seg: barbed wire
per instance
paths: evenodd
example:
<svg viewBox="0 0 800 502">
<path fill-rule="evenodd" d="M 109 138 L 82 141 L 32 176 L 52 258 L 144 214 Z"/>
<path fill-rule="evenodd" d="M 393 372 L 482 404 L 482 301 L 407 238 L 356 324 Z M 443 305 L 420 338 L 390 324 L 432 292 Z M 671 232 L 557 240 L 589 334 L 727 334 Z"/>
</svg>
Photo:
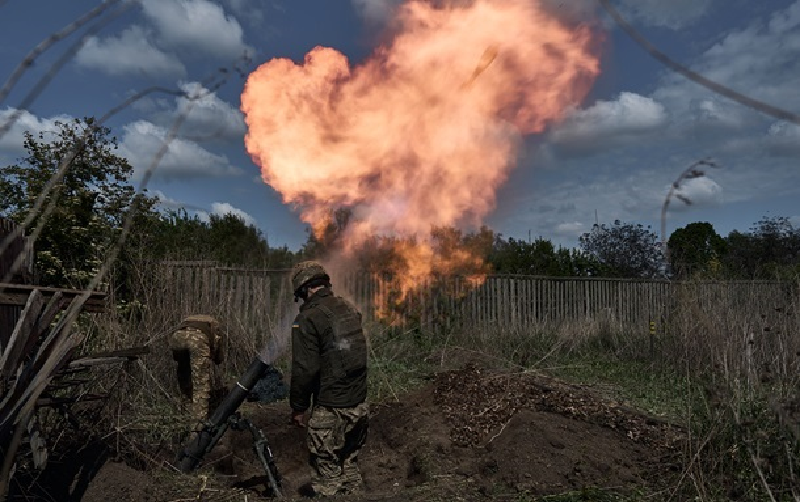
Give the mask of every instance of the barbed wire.
<svg viewBox="0 0 800 502">
<path fill-rule="evenodd" d="M 677 62 L 656 47 L 637 31 L 619 12 L 612 4 L 610 0 L 597 0 L 612 18 L 617 25 L 637 44 L 659 62 L 676 72 L 718 94 L 728 98 L 740 104 L 775 118 L 800 125 L 800 115 L 769 104 L 743 94 L 712 80 L 693 70 Z"/>
<path fill-rule="evenodd" d="M 56 75 L 81 49 L 89 39 L 95 35 L 112 21 L 120 16 L 138 2 L 136 0 L 127 2 L 115 10 L 108 16 L 93 25 L 56 60 L 49 68 L 45 75 L 40 78 L 23 99 L 19 105 L 15 107 L 11 115 L 0 127 L 0 138 L 2 138 L 11 128 L 21 115 L 35 100 L 53 79 Z M 8 80 L 12 83 L 9 87 L 9 91 L 16 81 Z"/>
<path fill-rule="evenodd" d="M 0 90 L 0 103 L 2 103 L 25 72 L 32 67 L 36 59 L 53 46 L 99 16 L 107 9 L 114 4 L 121 0 L 106 0 L 96 7 L 87 12 L 74 21 L 64 27 L 46 38 L 30 51 L 13 71 Z M 6 0 L 0 0 L 0 7 L 2 7 Z"/>
</svg>

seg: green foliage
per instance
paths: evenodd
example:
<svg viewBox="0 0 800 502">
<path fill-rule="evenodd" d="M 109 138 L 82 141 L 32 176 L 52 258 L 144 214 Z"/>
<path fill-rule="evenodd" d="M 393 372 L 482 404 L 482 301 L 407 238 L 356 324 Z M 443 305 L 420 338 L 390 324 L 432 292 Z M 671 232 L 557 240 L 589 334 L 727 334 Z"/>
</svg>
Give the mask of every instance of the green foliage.
<svg viewBox="0 0 800 502">
<path fill-rule="evenodd" d="M 157 199 L 144 195 L 138 195 L 130 180 L 134 170 L 126 159 L 116 154 L 117 140 L 106 127 L 97 127 L 93 118 L 56 123 L 55 133 L 26 134 L 24 144 L 27 154 L 16 164 L 0 169 L 0 214 L 20 223 L 27 217 L 48 182 L 73 152 L 77 150 L 63 178 L 45 199 L 45 206 L 55 199 L 56 204 L 35 244 L 37 281 L 44 286 L 83 288 L 88 284 L 119 237 L 125 217 L 132 210 L 136 211 L 130 233 L 112 272 L 113 283 L 118 287 L 117 298 L 124 299 L 131 268 L 140 260 L 177 259 L 213 260 L 221 263 L 286 268 L 296 261 L 296 255 L 285 247 L 272 249 L 259 229 L 232 215 L 211 215 L 207 222 L 182 210 L 161 212 L 156 210 Z M 29 228 L 35 228 L 40 220 L 38 214 Z"/>
<path fill-rule="evenodd" d="M 727 244 L 727 251 L 723 259 L 723 266 L 730 277 L 749 279 L 796 279 L 800 274 L 800 229 L 794 227 L 787 217 L 763 217 L 746 233 L 735 231 L 731 232 L 726 240 Z"/>
<path fill-rule="evenodd" d="M 511 238 L 505 241 L 498 237 L 489 258 L 494 270 L 498 273 L 505 274 L 554 276 L 602 276 L 605 266 L 593 256 L 578 249 L 571 250 L 564 248 L 555 249 L 552 242 L 540 238 L 532 242 L 528 242 Z"/>
<path fill-rule="evenodd" d="M 727 243 L 722 237 L 718 235 L 711 224 L 707 222 L 696 222 L 675 230 L 671 235 L 668 241 L 668 249 L 670 262 L 672 270 L 678 277 L 686 277 L 699 275 L 710 276 L 717 276 L 721 271 L 721 259 L 725 256 L 727 249 Z"/>
<path fill-rule="evenodd" d="M 36 245 L 37 252 L 35 265 L 39 283 L 43 285 L 81 287 L 85 286 L 97 271 L 108 250 L 116 241 L 124 218 L 136 197 L 135 190 L 128 182 L 133 170 L 126 159 L 115 154 L 117 141 L 106 127 L 95 127 L 92 117 L 65 122 L 56 122 L 56 131 L 48 142 L 44 137 L 52 133 L 25 134 L 24 146 L 28 154 L 17 164 L 0 169 L 0 213 L 20 223 L 27 217 L 48 181 L 59 169 L 60 164 L 77 148 L 66 174 L 45 199 L 45 204 L 56 200 L 56 207 L 47 219 Z M 144 196 L 139 199 L 138 207 L 145 212 L 150 211 L 155 200 Z M 37 215 L 30 228 L 35 228 L 41 216 Z"/>
<path fill-rule="evenodd" d="M 592 231 L 581 236 L 580 245 L 583 250 L 604 265 L 603 276 L 610 277 L 635 278 L 654 278 L 663 275 L 664 265 L 663 255 L 658 237 L 651 229 L 640 224 L 623 223 L 616 219 L 613 226 L 595 225 Z"/>
</svg>

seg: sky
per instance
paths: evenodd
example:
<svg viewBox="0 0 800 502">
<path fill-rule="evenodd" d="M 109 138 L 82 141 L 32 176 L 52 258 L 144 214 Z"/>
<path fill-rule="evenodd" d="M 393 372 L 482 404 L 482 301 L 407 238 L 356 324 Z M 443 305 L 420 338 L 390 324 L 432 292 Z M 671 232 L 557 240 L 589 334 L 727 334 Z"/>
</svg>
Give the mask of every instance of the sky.
<svg viewBox="0 0 800 502">
<path fill-rule="evenodd" d="M 673 200 L 667 219 L 667 232 L 695 221 L 710 221 L 722 236 L 735 229 L 745 231 L 764 216 L 787 216 L 800 228 L 800 126 L 783 122 L 725 99 L 665 68 L 634 43 L 600 11 L 595 0 L 544 0 L 606 27 L 599 74 L 586 99 L 569 111 L 561 122 L 527 138 L 484 223 L 506 237 L 521 239 L 543 237 L 565 247 L 574 247 L 595 222 L 609 224 L 617 220 L 649 225 L 659 234 L 661 208 L 672 181 L 693 162 L 710 157 L 720 166 L 684 185 L 679 193 L 693 201 L 690 207 Z M 92 34 L 0 141 L 0 167 L 13 163 L 23 154 L 23 132 L 51 131 L 55 121 L 74 117 L 99 116 L 139 90 L 156 86 L 204 94 L 194 105 L 147 187 L 166 208 L 183 207 L 197 215 L 232 213 L 261 228 L 271 245 L 298 249 L 307 238 L 307 228 L 294 208 L 261 179 L 260 170 L 245 150 L 244 138 L 247 128 L 240 108 L 244 79 L 235 74 L 212 93 L 200 83 L 247 52 L 256 66 L 278 57 L 300 62 L 314 46 L 334 47 L 357 66 L 376 48 L 399 0 L 142 0 Z M 800 114 L 800 0 L 614 0 L 614 5 L 651 42 L 674 59 L 736 91 Z M 8 0 L 0 3 L 0 85 L 38 42 L 100 3 L 87 0 L 47 3 Z M 128 158 L 135 170 L 135 183 L 139 183 L 175 119 L 190 103 L 185 97 L 152 93 L 107 122 L 120 144 L 117 153 Z M 49 68 L 84 32 L 78 31 L 38 58 L 0 106 L 0 123 L 14 111 Z"/>
</svg>

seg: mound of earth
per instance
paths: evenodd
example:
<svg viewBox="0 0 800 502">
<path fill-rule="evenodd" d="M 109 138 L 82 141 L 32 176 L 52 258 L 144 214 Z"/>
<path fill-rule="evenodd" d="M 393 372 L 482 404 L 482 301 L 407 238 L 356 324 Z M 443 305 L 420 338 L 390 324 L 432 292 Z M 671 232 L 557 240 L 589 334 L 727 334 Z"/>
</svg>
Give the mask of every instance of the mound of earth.
<svg viewBox="0 0 800 502">
<path fill-rule="evenodd" d="M 430 385 L 405 397 L 402 401 L 374 406 L 368 443 L 360 459 L 366 487 L 362 497 L 347 500 L 428 500 L 431 490 L 446 500 L 457 496 L 472 499 L 499 494 L 552 494 L 589 487 L 613 487 L 617 490 L 646 486 L 654 488 L 674 462 L 680 429 L 556 380 L 528 374 L 493 372 L 471 367 L 438 375 Z M 133 470 L 121 464 L 107 464 L 94 479 L 81 500 L 88 502 L 112 500 L 155 500 L 152 494 L 174 493 L 173 499 L 195 498 L 204 490 L 203 500 L 243 500 L 242 493 L 248 494 L 248 500 L 259 500 L 264 488 L 264 475 L 252 449 L 250 433 L 229 431 L 220 446 L 208 457 L 198 476 L 156 476 Z M 252 420 L 266 434 L 283 478 L 284 493 L 292 498 L 300 497 L 310 477 L 304 431 L 288 425 L 289 409 L 285 402 L 268 405 L 245 404 L 241 413 Z M 187 485 L 184 491 L 174 489 L 178 477 Z"/>
</svg>

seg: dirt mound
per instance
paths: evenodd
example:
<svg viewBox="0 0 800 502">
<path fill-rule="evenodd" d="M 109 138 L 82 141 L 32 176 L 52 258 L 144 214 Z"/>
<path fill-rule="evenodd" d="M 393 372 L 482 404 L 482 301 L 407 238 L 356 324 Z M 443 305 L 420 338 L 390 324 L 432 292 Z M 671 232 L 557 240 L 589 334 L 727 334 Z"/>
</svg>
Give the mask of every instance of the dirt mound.
<svg viewBox="0 0 800 502">
<path fill-rule="evenodd" d="M 135 470 L 122 463 L 114 462 L 108 462 L 100 470 L 92 483 L 88 487 L 81 500 L 97 501 L 104 500 L 113 500 L 117 502 L 142 502 L 162 500 L 162 494 L 152 482 L 150 476 L 145 472 Z"/>
<path fill-rule="evenodd" d="M 440 374 L 432 384 L 396 402 L 374 407 L 368 443 L 360 459 L 366 487 L 362 500 L 390 500 L 402 494 L 405 500 L 424 500 L 431 493 L 415 498 L 416 490 L 436 490 L 436 494 L 448 498 L 455 495 L 470 498 L 502 493 L 552 494 L 591 486 L 620 487 L 651 485 L 674 461 L 675 441 L 681 437 L 679 429 L 614 403 L 600 399 L 579 388 L 539 376 L 490 372 L 474 368 Z M 289 409 L 285 402 L 269 405 L 245 404 L 241 412 L 266 433 L 282 475 L 285 495 L 298 496 L 310 480 L 304 432 L 289 425 Z M 253 501 L 264 489 L 264 475 L 253 451 L 249 432 L 228 432 L 223 442 L 208 458 L 202 472 L 210 475 L 219 486 L 245 490 Z M 108 500 L 108 494 L 131 494 L 131 500 L 149 500 L 156 484 L 146 473 L 125 471 L 117 464 L 107 464 L 87 491 L 83 501 Z M 197 496 L 197 481 L 192 486 Z"/>
</svg>

